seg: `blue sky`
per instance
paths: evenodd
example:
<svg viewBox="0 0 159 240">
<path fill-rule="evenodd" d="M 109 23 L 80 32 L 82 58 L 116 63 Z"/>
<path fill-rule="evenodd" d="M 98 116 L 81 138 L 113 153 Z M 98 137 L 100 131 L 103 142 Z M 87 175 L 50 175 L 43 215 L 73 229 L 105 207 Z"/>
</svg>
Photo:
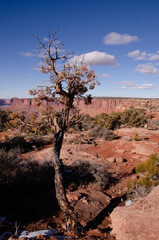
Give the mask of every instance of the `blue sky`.
<svg viewBox="0 0 159 240">
<path fill-rule="evenodd" d="M 93 96 L 118 97 L 159 97 L 159 33 L 158 29 L 159 17 L 159 1 L 157 0 L 89 0 L 27 0 L 0 0 L 0 98 L 24 97 L 30 97 L 28 93 L 30 89 L 34 88 L 47 77 L 36 69 L 41 59 L 37 56 L 38 42 L 33 36 L 33 33 L 43 39 L 47 37 L 49 32 L 53 32 L 60 26 L 58 36 L 64 44 L 65 51 L 74 52 L 75 58 L 80 60 L 84 56 L 86 64 L 91 65 L 102 84 L 92 91 Z"/>
</svg>

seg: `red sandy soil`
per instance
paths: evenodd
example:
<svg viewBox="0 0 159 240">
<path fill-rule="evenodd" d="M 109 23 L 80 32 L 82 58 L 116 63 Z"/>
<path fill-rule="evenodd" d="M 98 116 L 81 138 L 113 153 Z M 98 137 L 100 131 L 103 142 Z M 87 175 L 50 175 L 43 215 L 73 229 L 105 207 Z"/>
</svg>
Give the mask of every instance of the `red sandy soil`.
<svg viewBox="0 0 159 240">
<path fill-rule="evenodd" d="M 144 129 L 146 128 L 122 128 L 115 131 L 115 134 L 120 138 L 116 140 L 103 142 L 102 140 L 97 140 L 97 145 L 79 144 L 68 144 L 67 139 L 73 136 L 68 135 L 64 144 L 63 145 L 61 153 L 61 157 L 65 166 L 71 166 L 76 161 L 83 160 L 103 166 L 117 181 L 110 185 L 108 189 L 102 191 L 97 187 L 90 184 L 85 187 L 79 187 L 75 191 L 67 190 L 67 196 L 70 203 L 74 208 L 76 212 L 80 211 L 83 213 L 79 217 L 80 222 L 85 226 L 89 223 L 91 214 L 92 216 L 92 220 L 97 217 L 97 223 L 90 227 L 90 229 L 87 233 L 87 237 L 84 239 L 114 239 L 109 234 L 109 228 L 110 224 L 109 211 L 102 216 L 100 222 L 98 216 L 100 215 L 100 211 L 105 210 L 114 199 L 120 198 L 121 202 L 123 201 L 123 197 L 127 190 L 126 183 L 127 179 L 135 179 L 137 174 L 136 175 L 133 171 L 137 163 L 141 162 L 147 159 L 148 156 L 153 153 L 159 153 L 159 131 Z M 42 163 L 46 161 L 51 161 L 52 155 L 52 146 L 48 146 L 45 149 L 24 154 L 23 157 L 33 156 L 38 162 Z M 60 226 L 64 226 L 61 214 L 58 219 L 57 217 L 55 222 L 58 222 Z M 129 136 L 133 140 L 129 141 L 125 140 L 125 136 Z M 136 135 L 138 136 L 138 141 L 134 140 Z M 112 156 L 117 161 L 112 162 Z M 33 230 L 32 225 L 27 227 Z M 94 238 L 90 237 L 92 236 L 97 236 Z M 96 210 L 94 213 L 92 209 Z"/>
</svg>

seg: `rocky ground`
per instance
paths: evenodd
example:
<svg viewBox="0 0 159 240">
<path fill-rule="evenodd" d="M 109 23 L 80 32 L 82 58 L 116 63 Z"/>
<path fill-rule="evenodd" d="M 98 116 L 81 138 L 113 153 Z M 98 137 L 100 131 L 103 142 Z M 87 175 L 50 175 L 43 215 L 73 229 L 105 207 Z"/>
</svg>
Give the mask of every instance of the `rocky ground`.
<svg viewBox="0 0 159 240">
<path fill-rule="evenodd" d="M 141 210 L 146 209 L 145 215 L 142 216 L 146 219 L 149 214 L 149 208 L 152 213 L 151 207 L 147 207 L 147 202 L 151 205 L 148 199 L 153 199 L 153 194 L 137 206 L 137 202 L 128 207 L 120 207 L 125 205 L 127 187 L 126 183 L 128 179 L 133 180 L 140 177 L 139 174 L 134 173 L 134 169 L 137 163 L 144 161 L 151 153 L 159 153 L 159 130 L 149 130 L 145 128 L 122 128 L 115 131 L 115 132 L 119 139 L 104 142 L 101 140 L 96 141 L 96 144 L 74 144 L 74 142 L 70 144 L 68 140 L 75 137 L 69 134 L 65 136 L 65 141 L 62 148 L 61 155 L 64 164 L 66 184 L 67 184 L 67 196 L 68 200 L 73 207 L 85 231 L 84 239 L 106 239 L 110 240 L 114 239 L 121 240 L 133 239 L 146 240 L 157 240 L 154 230 L 154 237 L 147 235 L 149 238 L 137 237 L 137 232 L 142 231 L 143 233 L 143 226 L 146 227 L 148 225 L 141 225 L 141 230 L 139 226 L 143 218 L 133 221 L 133 226 L 131 231 L 135 233 L 133 234 L 123 233 L 123 227 L 128 230 L 136 209 L 142 214 Z M 43 229 L 48 229 L 53 226 L 54 226 L 60 231 L 65 228 L 62 214 L 58 212 L 59 213 L 51 218 L 43 219 L 29 224 L 26 226 L 26 230 L 33 231 Z M 30 156 L 32 157 L 41 164 L 48 161 L 51 161 L 52 155 L 52 146 L 47 146 L 45 149 L 23 154 L 24 159 Z M 159 219 L 155 217 L 155 208 L 153 208 L 153 214 L 151 218 L 151 226 L 157 221 L 159 222 Z M 40 238 L 37 239 L 45 239 L 44 235 Z M 119 224 L 114 220 L 118 219 Z M 122 222 L 127 222 L 127 225 L 126 225 Z M 136 234 L 136 225 L 138 226 Z M 112 229 L 113 231 L 113 235 L 111 235 Z M 125 214 L 129 211 L 128 215 Z M 137 216 L 139 215 L 137 211 Z"/>
</svg>

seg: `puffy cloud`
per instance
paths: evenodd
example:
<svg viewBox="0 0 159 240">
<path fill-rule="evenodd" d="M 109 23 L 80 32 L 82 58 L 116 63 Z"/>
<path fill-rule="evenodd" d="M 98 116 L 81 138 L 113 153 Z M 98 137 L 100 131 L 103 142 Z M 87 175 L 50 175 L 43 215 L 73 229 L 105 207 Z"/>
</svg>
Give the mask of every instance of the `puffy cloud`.
<svg viewBox="0 0 159 240">
<path fill-rule="evenodd" d="M 140 64 L 136 67 L 135 71 L 140 73 L 143 74 L 158 74 L 159 72 L 159 70 L 152 65 L 151 63 L 146 63 L 148 64 Z"/>
<path fill-rule="evenodd" d="M 159 60 L 159 51 L 155 52 L 158 54 L 150 53 L 142 52 L 138 49 L 136 50 L 135 50 L 131 52 L 128 53 L 127 56 L 133 58 L 135 60 L 147 60 L 147 59 L 151 61 Z"/>
<path fill-rule="evenodd" d="M 159 60 L 159 55 L 155 54 L 153 56 L 152 54 L 149 58 L 150 62 L 151 61 Z"/>
<path fill-rule="evenodd" d="M 94 51 L 92 52 L 86 53 L 79 56 L 76 56 L 70 59 L 69 62 L 73 64 L 75 63 L 79 63 L 83 62 L 83 64 L 90 65 L 96 65 L 103 66 L 114 65 L 114 66 L 118 65 L 114 56 L 112 55 L 110 55 L 104 52 Z"/>
<path fill-rule="evenodd" d="M 146 58 L 146 52 L 144 52 L 146 51 L 142 52 L 138 49 L 136 50 L 135 50 L 131 52 L 128 53 L 127 56 L 133 58 L 135 60 L 145 60 Z"/>
<path fill-rule="evenodd" d="M 154 84 L 149 83 L 139 84 L 135 83 L 137 82 L 132 82 L 124 81 L 120 83 L 122 85 L 122 89 L 129 89 L 127 88 L 132 89 L 141 89 L 145 90 L 146 89 L 150 89 L 154 87 Z"/>
<path fill-rule="evenodd" d="M 140 39 L 136 36 L 132 36 L 128 34 L 120 34 L 116 32 L 110 32 L 110 33 L 106 35 L 103 39 L 103 41 L 105 44 L 112 45 L 124 45 L 129 43 L 138 41 Z"/>
</svg>

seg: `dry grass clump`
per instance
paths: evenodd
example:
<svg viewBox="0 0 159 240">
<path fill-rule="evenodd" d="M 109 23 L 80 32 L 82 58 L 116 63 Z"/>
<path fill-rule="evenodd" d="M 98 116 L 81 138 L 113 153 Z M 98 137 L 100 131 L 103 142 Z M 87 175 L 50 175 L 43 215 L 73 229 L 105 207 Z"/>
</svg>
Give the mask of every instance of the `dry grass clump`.
<svg viewBox="0 0 159 240">
<path fill-rule="evenodd" d="M 154 176 L 157 176 L 155 177 L 159 178 L 159 159 L 157 154 L 152 154 L 145 162 L 141 163 L 136 166 L 135 170 L 137 173 L 146 172 L 148 178 L 150 178 Z"/>
<path fill-rule="evenodd" d="M 32 137 L 16 136 L 9 139 L 4 140 L 6 141 L 0 141 L 0 148 L 2 149 L 6 149 L 8 152 L 10 149 L 19 148 L 20 152 L 22 153 L 30 151 L 36 149 L 41 148 L 45 145 L 49 144 L 53 142 L 53 136 L 43 137 L 38 137 L 36 136 Z"/>
<path fill-rule="evenodd" d="M 89 135 L 89 137 L 98 138 L 104 138 L 102 139 L 106 141 L 110 141 L 116 139 L 117 139 L 117 137 L 112 130 L 111 130 L 103 127 L 97 126 L 93 128 L 89 131 L 88 137 Z"/>
<path fill-rule="evenodd" d="M 110 174 L 101 166 L 97 164 L 91 163 L 85 160 L 77 160 L 70 168 L 70 169 L 72 172 L 72 174 L 69 184 L 75 183 L 79 186 L 80 184 L 81 186 L 83 185 L 85 186 L 91 182 L 101 189 L 106 189 L 109 184 L 111 180 Z M 67 179 L 67 174 L 66 177 Z M 70 173 L 69 174 L 70 176 Z"/>
<path fill-rule="evenodd" d="M 150 193 L 151 189 L 152 188 L 146 188 L 148 187 L 141 185 L 143 186 L 139 185 L 135 185 L 134 187 L 130 189 L 127 195 L 127 199 L 131 199 L 131 200 L 135 201 L 146 196 Z"/>
<path fill-rule="evenodd" d="M 128 197 L 128 198 L 133 199 L 137 199 L 146 196 L 153 188 L 159 184 L 159 159 L 157 153 L 150 155 L 148 159 L 145 162 L 141 163 L 138 164 L 135 169 L 136 173 L 141 173 L 144 175 L 136 179 L 132 182 L 128 179 L 127 181 Z"/>
</svg>

